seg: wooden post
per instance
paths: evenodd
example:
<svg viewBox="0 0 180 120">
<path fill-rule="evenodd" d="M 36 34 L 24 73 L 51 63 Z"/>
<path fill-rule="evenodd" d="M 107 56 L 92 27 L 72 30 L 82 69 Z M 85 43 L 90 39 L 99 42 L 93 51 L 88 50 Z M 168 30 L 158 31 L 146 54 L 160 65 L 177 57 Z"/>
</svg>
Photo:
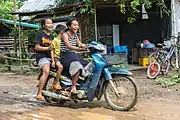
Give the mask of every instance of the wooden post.
<svg viewBox="0 0 180 120">
<path fill-rule="evenodd" d="M 20 58 L 19 56 L 20 60 L 20 65 L 21 69 L 20 73 L 22 74 L 23 69 L 22 66 L 22 50 L 21 46 L 22 48 L 21 43 L 21 16 L 19 14 L 19 54 Z"/>
<path fill-rule="evenodd" d="M 171 12 L 172 10 L 171 15 L 171 19 L 172 23 L 171 21 L 172 29 L 171 36 L 173 36 L 177 37 L 178 36 L 177 29 L 177 24 L 176 15 L 175 0 L 171 0 Z M 176 67 L 179 68 L 179 65 L 178 60 L 179 62 L 178 57 L 178 51 L 176 47 L 175 49 L 176 63 Z M 177 44 L 177 42 L 178 42 L 176 38 L 171 40 L 173 41 L 172 42 Z"/>
<path fill-rule="evenodd" d="M 11 60 L 9 58 L 5 58 L 5 64 L 7 64 L 8 71 L 10 72 L 11 70 Z M 9 53 L 5 55 L 8 57 L 12 57 L 11 56 Z"/>
<path fill-rule="evenodd" d="M 14 7 L 13 11 L 16 12 L 16 8 L 17 10 L 16 5 L 16 0 L 13 0 L 13 3 Z M 14 15 L 14 26 L 16 29 L 16 15 Z"/>
<path fill-rule="evenodd" d="M 14 50 L 16 54 L 15 54 L 17 57 L 17 39 L 16 34 L 15 32 L 13 36 L 14 38 Z M 17 19 L 15 14 L 14 17 L 14 27 L 16 30 L 17 24 L 16 26 Z M 14 10 L 12 11 L 16 12 L 17 8 L 16 7 L 16 0 L 13 0 Z"/>
<path fill-rule="evenodd" d="M 95 34 L 96 42 L 98 40 L 98 36 L 97 23 L 97 15 L 96 11 L 97 7 L 96 9 L 96 3 L 94 1 L 94 10 L 95 8 L 94 16 L 95 28 Z"/>
</svg>

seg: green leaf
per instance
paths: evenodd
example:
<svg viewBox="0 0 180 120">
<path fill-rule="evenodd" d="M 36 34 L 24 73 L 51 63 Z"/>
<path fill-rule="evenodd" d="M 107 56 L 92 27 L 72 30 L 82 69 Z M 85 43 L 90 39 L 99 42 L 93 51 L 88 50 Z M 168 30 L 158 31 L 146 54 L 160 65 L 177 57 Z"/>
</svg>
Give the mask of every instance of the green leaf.
<svg viewBox="0 0 180 120">
<path fill-rule="evenodd" d="M 132 23 L 136 21 L 137 20 L 133 17 L 128 17 L 128 20 L 127 18 L 128 23 Z"/>
</svg>

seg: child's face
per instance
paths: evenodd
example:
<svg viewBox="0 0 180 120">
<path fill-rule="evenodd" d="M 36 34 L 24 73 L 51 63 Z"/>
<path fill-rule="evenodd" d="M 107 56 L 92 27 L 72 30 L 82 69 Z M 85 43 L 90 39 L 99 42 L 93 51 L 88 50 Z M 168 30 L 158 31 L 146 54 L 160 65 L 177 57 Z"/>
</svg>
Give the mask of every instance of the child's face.
<svg viewBox="0 0 180 120">
<path fill-rule="evenodd" d="M 53 27 L 53 23 L 51 19 L 46 19 L 44 27 L 44 29 L 48 31 L 52 31 Z"/>
<path fill-rule="evenodd" d="M 78 21 L 75 20 L 71 22 L 71 26 L 69 26 L 70 31 L 74 33 L 77 33 L 78 29 L 79 31 L 79 26 Z"/>
</svg>

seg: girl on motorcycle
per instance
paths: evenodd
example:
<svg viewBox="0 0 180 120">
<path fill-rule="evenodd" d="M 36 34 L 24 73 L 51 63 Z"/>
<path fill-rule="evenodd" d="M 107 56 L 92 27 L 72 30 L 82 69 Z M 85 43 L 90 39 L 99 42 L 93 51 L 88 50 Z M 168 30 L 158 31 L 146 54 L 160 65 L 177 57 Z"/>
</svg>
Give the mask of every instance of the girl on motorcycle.
<svg viewBox="0 0 180 120">
<path fill-rule="evenodd" d="M 40 78 L 38 88 L 38 92 L 36 98 L 38 100 L 42 100 L 45 98 L 42 95 L 42 90 L 44 86 L 48 76 L 49 76 L 50 68 L 50 62 L 51 64 L 50 60 L 51 56 L 50 54 L 51 48 L 51 44 L 54 37 L 51 33 L 51 31 L 53 28 L 53 23 L 51 19 L 50 18 L 46 18 L 41 21 L 41 24 L 42 30 L 41 30 L 36 34 L 35 41 L 36 58 L 36 60 L 38 64 L 38 66 L 42 69 L 43 73 L 41 77 Z"/>
<path fill-rule="evenodd" d="M 77 33 L 79 29 L 79 24 L 77 20 L 75 19 L 71 19 L 73 20 L 68 21 L 66 25 L 67 25 L 67 28 L 64 34 L 63 35 L 61 45 L 61 62 L 63 65 L 65 71 L 62 72 L 69 78 L 72 79 L 71 94 L 76 93 L 76 83 L 82 71 L 83 67 L 84 67 L 89 63 L 86 61 L 82 60 L 82 59 L 75 51 L 86 50 L 86 45 L 84 44 L 80 41 L 78 36 Z"/>
</svg>

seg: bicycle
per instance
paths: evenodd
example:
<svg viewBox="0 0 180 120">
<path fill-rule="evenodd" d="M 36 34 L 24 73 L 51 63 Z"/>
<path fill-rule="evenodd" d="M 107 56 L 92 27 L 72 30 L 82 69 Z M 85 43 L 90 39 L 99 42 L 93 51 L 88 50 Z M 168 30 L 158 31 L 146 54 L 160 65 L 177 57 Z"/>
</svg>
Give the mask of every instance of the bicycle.
<svg viewBox="0 0 180 120">
<path fill-rule="evenodd" d="M 157 76 L 160 72 L 161 71 L 163 75 L 166 75 L 168 73 L 170 65 L 175 68 L 174 63 L 173 65 L 175 59 L 176 62 L 176 59 L 173 58 L 176 58 L 175 53 L 175 47 L 176 47 L 178 46 L 174 44 L 172 40 L 171 42 L 171 45 L 168 52 L 167 51 L 166 49 L 163 49 L 154 48 L 154 52 L 150 54 L 149 59 L 153 57 L 154 57 L 155 61 L 154 59 L 152 63 L 150 60 L 150 65 L 148 67 L 147 72 L 147 76 L 152 79 L 157 77 Z M 170 38 L 175 38 L 175 39 L 178 37 L 172 37 Z M 163 48 L 163 44 L 162 47 Z M 164 46 L 166 46 L 165 44 Z"/>
<path fill-rule="evenodd" d="M 155 59 L 160 63 L 165 56 L 164 54 L 167 54 L 167 51 L 165 49 L 163 44 L 157 44 L 156 47 L 153 48 L 153 52 L 148 56 L 148 64 L 152 64 L 150 63 L 154 62 Z"/>
<path fill-rule="evenodd" d="M 177 59 L 176 53 L 176 49 L 179 50 L 180 49 L 180 45 L 179 47 L 176 42 L 177 42 L 177 40 L 175 41 L 171 40 L 174 39 L 178 39 L 178 37 L 176 37 L 172 36 L 169 40 L 170 40 L 170 47 L 168 52 L 163 60 L 162 69 L 163 74 L 167 74 L 171 65 L 171 67 L 177 69 L 180 67 L 176 66 L 176 57 Z"/>
<path fill-rule="evenodd" d="M 151 63 L 150 64 L 147 70 L 147 76 L 152 79 L 157 77 L 157 76 L 160 72 L 161 71 L 163 75 L 166 75 L 169 71 L 170 66 L 174 67 L 172 68 L 177 68 L 175 62 L 176 64 L 176 58 L 175 49 L 177 46 L 179 50 L 180 48 L 180 47 L 178 47 L 174 41 L 169 41 L 171 42 L 170 46 L 171 45 L 168 52 L 166 49 L 162 50 L 160 50 L 156 48 L 155 47 L 155 51 L 149 56 L 149 58 L 153 56 L 155 56 L 154 58 L 156 59 Z M 177 37 L 172 36 L 171 39 L 177 39 Z"/>
<path fill-rule="evenodd" d="M 164 55 L 168 52 L 164 50 L 163 49 L 163 45 L 159 44 L 160 45 L 156 45 L 158 46 L 153 48 L 153 52 L 149 55 L 148 59 L 149 65 L 147 71 L 147 77 L 151 79 L 153 79 L 157 77 L 157 74 L 158 76 L 161 70 L 161 67 L 162 61 L 165 56 Z"/>
</svg>

